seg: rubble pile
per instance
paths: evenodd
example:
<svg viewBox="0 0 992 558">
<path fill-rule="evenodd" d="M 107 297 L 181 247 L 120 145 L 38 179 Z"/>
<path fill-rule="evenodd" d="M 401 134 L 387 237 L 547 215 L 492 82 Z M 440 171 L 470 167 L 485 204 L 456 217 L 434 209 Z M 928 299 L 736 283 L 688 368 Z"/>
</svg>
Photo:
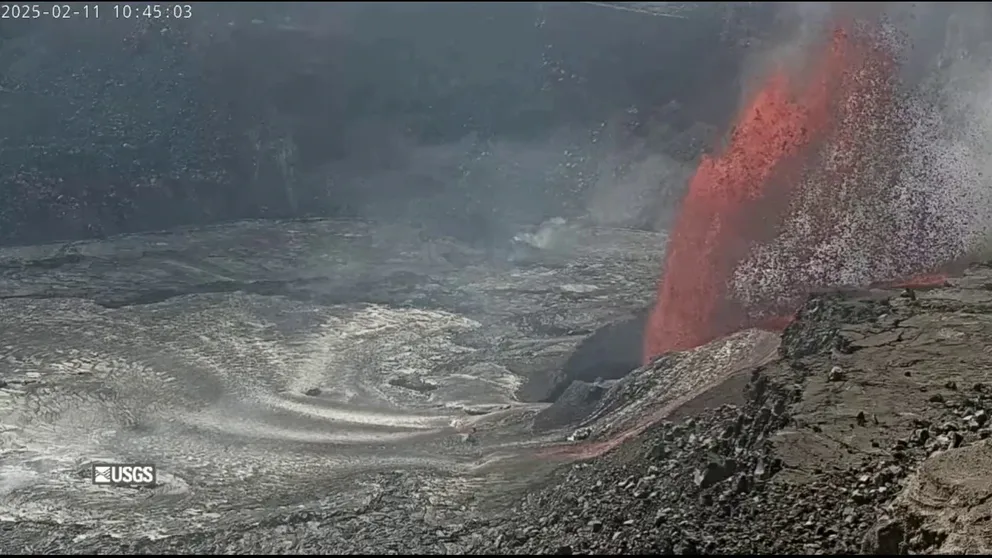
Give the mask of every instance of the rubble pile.
<svg viewBox="0 0 992 558">
<path fill-rule="evenodd" d="M 782 553 L 808 554 L 985 551 L 990 540 L 975 509 L 992 486 L 989 472 L 992 401 L 987 350 L 992 321 L 986 314 L 989 296 L 968 289 L 990 270 L 976 267 L 947 287 L 915 293 L 892 291 L 826 293 L 811 297 L 783 337 L 779 361 L 752 370 L 743 406 L 723 405 L 680 420 L 655 425 L 634 442 L 601 458 L 573 464 L 556 483 L 521 501 L 510 516 L 522 518 L 504 528 L 486 551 L 505 553 L 626 553 L 641 554 Z M 948 506 L 961 508 L 960 517 L 943 510 Z"/>
</svg>

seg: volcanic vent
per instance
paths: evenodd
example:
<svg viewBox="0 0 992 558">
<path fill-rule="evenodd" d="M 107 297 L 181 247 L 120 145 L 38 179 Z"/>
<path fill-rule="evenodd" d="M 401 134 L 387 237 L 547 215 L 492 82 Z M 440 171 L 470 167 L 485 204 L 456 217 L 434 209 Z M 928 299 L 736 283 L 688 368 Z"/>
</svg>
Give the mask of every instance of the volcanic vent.
<svg viewBox="0 0 992 558">
<path fill-rule="evenodd" d="M 928 191 L 912 186 L 920 182 L 906 178 L 911 159 L 921 156 L 912 138 L 912 101 L 898 80 L 899 53 L 893 41 L 883 39 L 877 28 L 842 23 L 824 40 L 808 50 L 802 69 L 777 67 L 740 112 L 723 151 L 703 158 L 691 182 L 670 236 L 656 304 L 647 324 L 643 352 L 644 361 L 666 352 L 689 349 L 745 327 L 782 327 L 804 296 L 814 289 L 843 285 L 854 286 L 905 279 L 933 271 L 960 254 L 951 225 L 928 201 Z"/>
</svg>

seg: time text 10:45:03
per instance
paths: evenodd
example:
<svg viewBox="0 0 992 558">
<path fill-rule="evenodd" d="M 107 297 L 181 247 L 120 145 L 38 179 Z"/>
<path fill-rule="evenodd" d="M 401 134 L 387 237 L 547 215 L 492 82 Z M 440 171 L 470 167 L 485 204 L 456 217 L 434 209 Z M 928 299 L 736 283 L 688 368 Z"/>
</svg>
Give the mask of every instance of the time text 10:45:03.
<svg viewBox="0 0 992 558">
<path fill-rule="evenodd" d="M 102 4 L 34 4 L 0 3 L 0 20 L 5 19 L 100 19 L 105 18 L 120 19 L 179 20 L 193 18 L 193 6 L 189 4 L 156 4 L 134 3 Z"/>
</svg>

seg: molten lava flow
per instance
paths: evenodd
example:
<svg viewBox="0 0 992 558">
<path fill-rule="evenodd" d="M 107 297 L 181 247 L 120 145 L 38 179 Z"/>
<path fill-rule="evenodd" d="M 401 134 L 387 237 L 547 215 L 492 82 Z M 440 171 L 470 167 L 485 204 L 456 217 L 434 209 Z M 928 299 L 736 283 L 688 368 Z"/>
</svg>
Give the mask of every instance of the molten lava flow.
<svg viewBox="0 0 992 558">
<path fill-rule="evenodd" d="M 892 281 L 900 274 L 927 271 L 913 268 L 913 258 L 895 245 L 885 206 L 903 154 L 900 137 L 902 121 L 896 116 L 894 57 L 870 39 L 839 30 L 805 75 L 797 76 L 782 70 L 774 72 L 738 117 L 727 148 L 717 157 L 704 157 L 690 183 L 670 237 L 657 302 L 645 332 L 644 360 L 663 353 L 695 347 L 746 326 L 782 327 L 806 292 L 838 282 L 850 262 L 838 255 L 824 263 L 822 244 L 839 234 L 840 223 L 857 222 L 849 227 L 860 243 L 877 244 L 877 262 L 865 266 L 867 282 Z M 780 259 L 788 264 L 768 281 L 764 294 L 744 300 L 730 286 L 742 262 L 761 244 L 778 238 L 786 221 L 796 215 L 800 205 L 805 222 L 803 237 L 782 245 Z"/>
</svg>

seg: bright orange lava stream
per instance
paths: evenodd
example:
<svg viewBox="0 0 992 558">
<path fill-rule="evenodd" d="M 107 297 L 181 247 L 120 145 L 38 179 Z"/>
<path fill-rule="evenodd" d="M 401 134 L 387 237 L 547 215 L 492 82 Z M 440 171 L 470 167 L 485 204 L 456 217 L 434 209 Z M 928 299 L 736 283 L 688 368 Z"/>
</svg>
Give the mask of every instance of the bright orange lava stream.
<svg viewBox="0 0 992 558">
<path fill-rule="evenodd" d="M 840 183 L 836 175 L 854 175 L 863 171 L 859 152 L 878 126 L 873 123 L 892 107 L 892 78 L 895 66 L 884 51 L 839 29 L 829 44 L 799 76 L 782 70 L 770 75 L 761 89 L 739 114 L 727 147 L 717 157 L 704 156 L 690 184 L 669 239 L 663 275 L 659 283 L 657 301 L 645 331 L 644 361 L 663 353 L 692 348 L 747 326 L 782 327 L 795 310 L 796 296 L 783 308 L 781 300 L 745 304 L 735 299 L 729 284 L 739 264 L 748 256 L 754 245 L 776 237 L 811 166 L 824 167 L 814 155 L 827 142 L 838 152 L 851 154 L 841 163 L 815 171 L 828 182 Z M 817 207 L 815 235 L 831 235 L 837 209 Z M 789 292 L 798 296 L 823 285 L 792 285 Z M 795 266 L 803 266 L 803 254 L 797 254 Z M 865 192 L 864 196 L 876 196 L 878 192 Z"/>
</svg>

